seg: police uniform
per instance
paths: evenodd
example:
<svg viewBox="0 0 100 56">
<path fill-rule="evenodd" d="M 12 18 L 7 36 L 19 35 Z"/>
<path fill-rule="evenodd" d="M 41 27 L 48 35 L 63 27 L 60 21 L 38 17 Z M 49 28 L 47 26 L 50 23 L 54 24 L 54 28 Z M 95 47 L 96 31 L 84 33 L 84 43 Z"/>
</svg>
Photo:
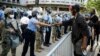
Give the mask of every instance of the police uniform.
<svg viewBox="0 0 100 56">
<path fill-rule="evenodd" d="M 44 46 L 48 46 L 52 43 L 50 43 L 51 31 L 51 27 L 46 27 L 46 34 L 45 39 Z M 50 14 L 46 14 L 44 17 L 45 22 L 48 24 L 52 24 L 52 18 Z"/>
<path fill-rule="evenodd" d="M 35 34 L 37 30 L 36 22 L 37 24 L 38 22 L 38 20 L 34 17 L 32 17 L 29 21 L 27 28 L 25 31 L 26 36 L 25 37 L 25 41 L 23 49 L 22 56 L 25 56 L 27 51 L 28 51 L 28 47 L 30 43 L 30 56 L 35 56 L 34 51 L 35 39 L 36 35 Z"/>
<path fill-rule="evenodd" d="M 5 17 L 4 16 L 4 11 L 1 9 L 2 5 L 0 8 L 0 41 L 1 39 L 1 35 L 2 29 L 4 22 L 5 21 L 3 21 Z"/>
<path fill-rule="evenodd" d="M 60 38 L 61 36 L 61 25 L 57 25 L 57 30 L 56 28 L 57 34 L 57 38 Z M 62 18 L 59 16 L 56 17 L 56 22 L 58 23 L 62 23 Z"/>
</svg>

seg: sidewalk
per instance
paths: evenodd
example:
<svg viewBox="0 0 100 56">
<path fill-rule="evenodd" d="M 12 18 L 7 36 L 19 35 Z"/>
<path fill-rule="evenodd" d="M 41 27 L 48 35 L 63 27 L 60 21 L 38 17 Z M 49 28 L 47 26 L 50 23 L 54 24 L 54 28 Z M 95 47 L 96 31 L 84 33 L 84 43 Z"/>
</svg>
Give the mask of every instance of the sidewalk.
<svg viewBox="0 0 100 56">
<path fill-rule="evenodd" d="M 51 43 L 53 44 L 49 47 L 47 47 L 43 46 L 44 50 L 41 51 L 43 52 L 37 53 L 39 52 L 35 52 L 36 56 L 46 56 L 50 51 L 51 49 L 52 51 L 52 47 L 53 49 L 55 45 L 56 46 L 58 42 L 59 44 L 59 42 L 61 39 L 60 40 L 55 42 L 56 43 Z M 88 55 L 86 56 L 97 56 L 98 53 L 100 48 L 100 41 L 98 46 L 97 47 L 96 42 L 95 40 L 94 49 L 93 47 L 94 51 L 92 52 L 89 51 L 90 47 L 90 46 L 87 47 L 88 53 Z M 21 56 L 23 45 L 22 43 L 18 48 L 17 46 L 17 49 L 16 56 Z M 30 48 L 29 49 L 26 56 L 29 56 L 29 52 Z M 10 53 L 9 51 L 8 56 L 11 56 L 11 52 Z M 0 47 L 0 54 L 1 52 L 2 48 L 1 50 L 1 44 Z"/>
</svg>

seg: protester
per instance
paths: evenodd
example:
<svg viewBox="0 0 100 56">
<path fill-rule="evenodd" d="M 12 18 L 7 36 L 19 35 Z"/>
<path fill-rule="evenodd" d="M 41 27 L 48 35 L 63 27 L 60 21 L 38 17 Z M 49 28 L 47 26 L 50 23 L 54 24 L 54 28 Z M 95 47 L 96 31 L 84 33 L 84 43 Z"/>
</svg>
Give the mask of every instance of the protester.
<svg viewBox="0 0 100 56">
<path fill-rule="evenodd" d="M 92 40 L 91 44 L 92 42 L 91 47 L 91 51 L 93 51 L 93 47 L 95 39 L 95 37 L 98 31 L 95 26 L 95 25 L 98 21 L 98 17 L 96 16 L 96 12 L 94 8 L 93 8 L 90 14 L 90 26 L 91 26 L 93 30 L 93 35 L 92 33 L 93 37 Z M 98 35 L 97 37 L 97 43 L 98 41 Z M 98 43 L 97 44 L 98 46 Z"/>
<path fill-rule="evenodd" d="M 61 25 L 67 24 L 68 25 L 72 25 L 72 38 L 71 38 L 74 48 L 74 56 L 83 56 L 84 55 L 83 52 L 86 51 L 87 43 L 87 38 L 89 35 L 88 34 L 88 30 L 87 23 L 86 23 L 84 18 L 80 13 L 80 6 L 76 4 L 77 5 L 73 5 L 71 11 L 71 12 L 74 17 L 75 18 L 68 20 L 70 21 L 63 21 L 62 23 L 58 23 L 54 25 L 63 24 Z"/>
</svg>

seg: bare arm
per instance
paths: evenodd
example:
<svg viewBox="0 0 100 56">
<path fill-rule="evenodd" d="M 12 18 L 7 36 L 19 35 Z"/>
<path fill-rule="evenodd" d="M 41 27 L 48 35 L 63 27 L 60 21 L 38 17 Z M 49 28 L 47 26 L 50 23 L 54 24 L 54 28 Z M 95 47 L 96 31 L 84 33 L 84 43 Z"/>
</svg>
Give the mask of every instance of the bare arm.
<svg viewBox="0 0 100 56">
<path fill-rule="evenodd" d="M 86 50 L 87 44 L 87 38 L 86 34 L 84 34 L 82 40 L 82 47 L 81 45 L 82 50 Z"/>
<path fill-rule="evenodd" d="M 36 23 L 37 25 L 44 26 L 50 26 L 52 25 L 41 22 L 38 21 L 38 23 Z"/>
</svg>

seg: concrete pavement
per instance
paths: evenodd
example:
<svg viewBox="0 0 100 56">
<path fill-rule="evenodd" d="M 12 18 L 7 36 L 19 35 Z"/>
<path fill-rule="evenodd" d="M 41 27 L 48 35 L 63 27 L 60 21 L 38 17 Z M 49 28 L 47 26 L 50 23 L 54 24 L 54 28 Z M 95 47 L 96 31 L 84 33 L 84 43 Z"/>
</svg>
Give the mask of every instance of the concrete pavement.
<svg viewBox="0 0 100 56">
<path fill-rule="evenodd" d="M 52 47 L 53 49 L 56 44 L 57 46 L 57 42 L 58 44 L 61 39 L 60 40 L 54 43 L 51 43 L 53 44 L 49 47 L 47 47 L 43 46 L 44 50 L 41 51 L 43 52 L 37 53 L 39 52 L 35 52 L 36 56 L 45 56 L 49 53 L 47 52 L 51 52 L 49 51 L 52 50 Z M 94 49 L 93 47 L 94 51 L 93 52 L 89 52 L 90 46 L 87 47 L 88 53 L 88 55 L 86 56 L 97 56 L 98 51 L 99 53 L 100 45 L 100 41 L 98 47 L 96 44 L 97 42 L 95 40 Z M 24 44 L 22 44 L 18 46 L 17 49 L 16 56 L 21 56 L 23 45 Z M 29 52 L 31 51 L 29 51 L 30 49 L 29 47 L 29 50 L 28 51 L 26 56 L 29 56 Z M 1 44 L 0 46 L 0 54 L 2 50 L 1 48 Z M 8 56 L 11 56 L 11 52 L 10 53 L 9 51 Z"/>
</svg>

